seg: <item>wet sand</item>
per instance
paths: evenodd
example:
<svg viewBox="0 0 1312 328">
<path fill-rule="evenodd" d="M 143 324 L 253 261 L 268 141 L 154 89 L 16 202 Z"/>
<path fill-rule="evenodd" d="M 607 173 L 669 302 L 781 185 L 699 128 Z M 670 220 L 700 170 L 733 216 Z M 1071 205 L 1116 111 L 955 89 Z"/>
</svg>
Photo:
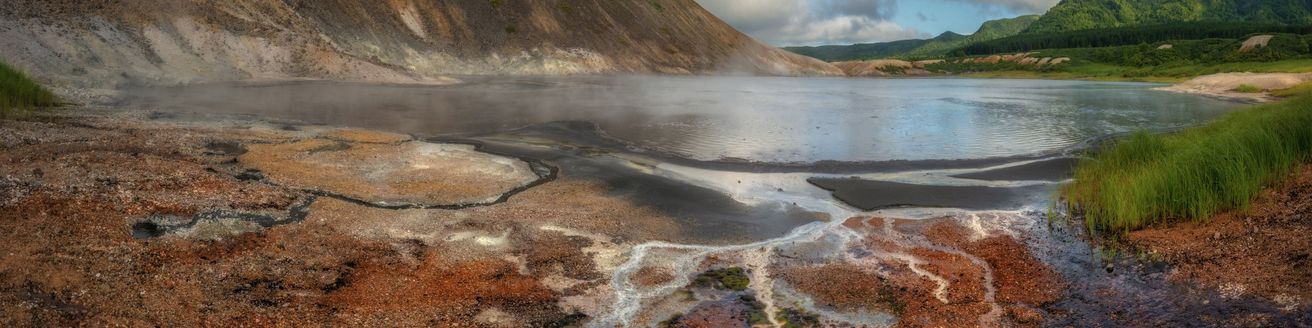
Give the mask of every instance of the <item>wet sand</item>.
<svg viewBox="0 0 1312 328">
<path fill-rule="evenodd" d="M 1041 160 L 1025 164 L 958 175 L 952 177 L 989 181 L 1062 181 L 1072 177 L 1075 166 L 1078 162 L 1078 158 L 1062 157 L 1051 159 Z"/>
</svg>

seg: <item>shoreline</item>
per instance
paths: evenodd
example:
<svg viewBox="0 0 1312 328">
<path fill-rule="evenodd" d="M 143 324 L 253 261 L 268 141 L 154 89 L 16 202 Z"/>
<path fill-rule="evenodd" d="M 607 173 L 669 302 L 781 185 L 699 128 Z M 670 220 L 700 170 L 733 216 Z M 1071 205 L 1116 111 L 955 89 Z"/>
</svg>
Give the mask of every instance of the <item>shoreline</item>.
<svg viewBox="0 0 1312 328">
<path fill-rule="evenodd" d="M 785 236 L 764 241 L 749 232 L 717 242 L 665 208 L 682 204 L 682 199 L 647 199 L 595 178 L 624 172 L 633 162 L 599 165 L 621 157 L 658 167 L 668 156 L 626 152 L 627 145 L 590 135 L 585 125 L 552 138 L 586 146 L 566 152 L 514 144 L 472 143 L 466 146 L 489 156 L 544 163 L 553 173 L 499 201 L 472 207 L 379 207 L 315 194 L 340 183 L 305 187 L 319 179 L 299 180 L 251 161 L 265 149 L 292 150 L 277 165 L 335 164 L 391 171 L 398 165 L 370 166 L 363 158 L 405 158 L 410 145 L 452 143 L 452 139 L 414 137 L 383 132 L 244 117 L 171 116 L 131 110 L 77 108 L 65 113 L 40 113 L 26 120 L 0 120 L 5 160 L 0 161 L 0 208 L 7 209 L 11 234 L 2 239 L 17 255 L 0 263 L 0 272 L 16 272 L 0 281 L 0 299 L 35 304 L 34 310 L 11 315 L 55 322 L 224 322 L 238 316 L 278 323 L 325 322 L 356 325 L 381 322 L 566 324 L 615 318 L 651 325 L 680 312 L 690 319 L 715 317 L 721 310 L 756 308 L 738 300 L 750 295 L 769 311 L 782 311 L 798 321 L 815 314 L 827 322 L 871 324 L 888 321 L 853 314 L 893 310 L 896 319 L 955 325 L 1005 322 L 1023 326 L 1104 318 L 1117 323 L 1115 311 L 1163 316 L 1161 324 L 1188 320 L 1127 302 L 1099 299 L 1096 307 L 1077 302 L 1108 288 L 1142 298 L 1162 291 L 1121 285 L 1115 279 L 1158 279 L 1128 263 L 1117 276 L 1100 276 L 1104 262 L 1083 256 L 1097 252 L 1075 232 L 1042 227 L 1041 214 L 941 209 L 947 215 L 908 220 L 850 209 L 831 199 L 810 199 L 800 207 L 811 222 L 788 227 Z M 1065 169 L 1062 155 L 939 163 L 940 169 L 981 168 L 962 177 L 983 182 L 1024 176 L 1049 181 Z M 802 169 L 754 163 L 668 161 L 702 170 L 748 173 L 882 172 L 934 162 L 836 163 Z M 1282 321 L 1292 317 L 1251 296 L 1225 299 L 1170 290 L 1182 307 L 1241 308 Z M 733 267 L 743 267 L 753 284 L 744 292 L 685 284 L 703 273 Z M 855 302 L 818 282 L 849 283 L 856 280 L 881 282 L 860 287 L 877 294 L 894 287 L 888 302 Z M 738 203 L 715 189 L 662 189 L 715 203 Z M 637 296 L 633 316 L 616 316 L 616 301 Z M 365 192 L 373 204 L 393 201 L 387 193 Z M 211 303 L 219 312 L 204 313 L 184 304 Z M 129 262 L 106 260 L 101 249 L 112 249 Z M 883 278 L 852 266 L 891 270 Z M 402 170 L 403 178 L 388 183 L 423 181 Z M 149 299 L 178 300 L 178 305 L 146 303 Z M 858 253 L 836 252 L 847 245 L 866 250 Z M 353 188 L 384 190 L 391 187 L 352 184 Z M 155 277 L 137 275 L 147 263 Z M 1261 322 L 1220 316 L 1223 322 Z M 72 278 L 54 278 L 34 273 L 45 271 Z M 82 297 L 71 293 L 78 288 L 93 290 Z M 483 196 L 487 191 L 452 189 Z M 407 163 L 441 164 L 413 158 Z M 804 303 L 815 296 L 823 303 Z"/>
</svg>

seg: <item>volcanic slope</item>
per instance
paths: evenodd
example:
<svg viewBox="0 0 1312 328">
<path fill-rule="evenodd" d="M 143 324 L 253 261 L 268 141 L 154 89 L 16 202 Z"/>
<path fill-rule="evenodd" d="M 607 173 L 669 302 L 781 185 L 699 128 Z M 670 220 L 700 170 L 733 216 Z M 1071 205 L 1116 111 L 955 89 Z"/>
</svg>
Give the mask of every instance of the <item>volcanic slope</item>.
<svg viewBox="0 0 1312 328">
<path fill-rule="evenodd" d="M 267 81 L 309 78 L 377 82 L 444 82 L 447 75 L 477 74 L 543 75 L 636 73 L 692 74 L 729 72 L 778 75 L 838 75 L 842 72 L 826 63 L 761 44 L 724 23 L 691 0 L 555 1 L 420 0 L 360 1 L 207 0 L 187 1 L 157 0 L 119 1 L 105 0 L 15 0 L 0 8 L 0 59 L 61 90 L 110 90 L 126 85 L 165 85 L 227 81 Z"/>
</svg>

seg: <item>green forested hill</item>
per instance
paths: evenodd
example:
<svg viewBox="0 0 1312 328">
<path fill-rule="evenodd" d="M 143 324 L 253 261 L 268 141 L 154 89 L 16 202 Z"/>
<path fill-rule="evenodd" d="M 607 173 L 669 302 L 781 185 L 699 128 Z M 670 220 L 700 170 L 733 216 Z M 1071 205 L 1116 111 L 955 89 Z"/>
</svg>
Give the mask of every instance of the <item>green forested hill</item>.
<svg viewBox="0 0 1312 328">
<path fill-rule="evenodd" d="M 943 43 L 956 42 L 967 37 L 950 31 L 931 39 L 916 39 L 877 43 L 845 45 L 836 45 L 805 47 L 784 47 L 785 50 L 831 62 L 839 61 L 893 57 L 905 54 L 931 43 Z"/>
<path fill-rule="evenodd" d="M 1182 22 L 1211 21 L 1261 23 L 1275 23 L 1305 25 L 1312 24 L 1312 0 L 1064 0 L 1027 28 L 1025 34 L 1038 34 L 1102 28 Z"/>
<path fill-rule="evenodd" d="M 975 33 L 962 39 L 949 42 L 931 42 L 921 46 L 907 53 L 907 57 L 921 57 L 940 56 L 961 47 L 979 42 L 993 40 L 1019 34 L 1029 26 L 1041 17 L 1037 15 L 1028 15 L 1009 19 L 1001 19 L 984 22 Z"/>
<path fill-rule="evenodd" d="M 951 51 L 973 43 L 997 39 L 1018 34 L 1040 18 L 1037 14 L 1008 19 L 1002 19 L 985 22 L 974 34 L 966 36 L 948 31 L 932 39 L 903 40 L 891 42 L 834 46 L 802 47 L 787 47 L 786 50 L 828 61 L 838 61 L 896 57 L 900 58 L 915 57 L 933 57 L 943 55 Z"/>
</svg>

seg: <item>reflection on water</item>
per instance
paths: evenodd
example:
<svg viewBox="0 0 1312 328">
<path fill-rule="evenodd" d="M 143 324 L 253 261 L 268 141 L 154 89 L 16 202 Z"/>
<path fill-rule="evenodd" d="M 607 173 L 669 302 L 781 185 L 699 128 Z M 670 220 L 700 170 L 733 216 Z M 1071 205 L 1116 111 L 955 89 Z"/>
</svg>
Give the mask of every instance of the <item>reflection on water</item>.
<svg viewBox="0 0 1312 328">
<path fill-rule="evenodd" d="M 321 123 L 408 132 L 426 136 L 490 132 L 561 120 L 596 121 L 606 133 L 644 148 L 704 160 L 735 158 L 769 162 L 864 161 L 982 158 L 1038 153 L 1066 147 L 1100 135 L 1146 128 L 1157 129 L 1197 124 L 1218 116 L 1235 104 L 1191 96 L 1152 91 L 1149 84 L 1026 80 L 791 78 L 767 77 L 576 77 L 568 78 L 470 78 L 470 83 L 452 86 L 404 86 L 314 82 L 253 86 L 212 85 L 130 90 L 124 104 L 163 110 L 253 114 Z"/>
</svg>

